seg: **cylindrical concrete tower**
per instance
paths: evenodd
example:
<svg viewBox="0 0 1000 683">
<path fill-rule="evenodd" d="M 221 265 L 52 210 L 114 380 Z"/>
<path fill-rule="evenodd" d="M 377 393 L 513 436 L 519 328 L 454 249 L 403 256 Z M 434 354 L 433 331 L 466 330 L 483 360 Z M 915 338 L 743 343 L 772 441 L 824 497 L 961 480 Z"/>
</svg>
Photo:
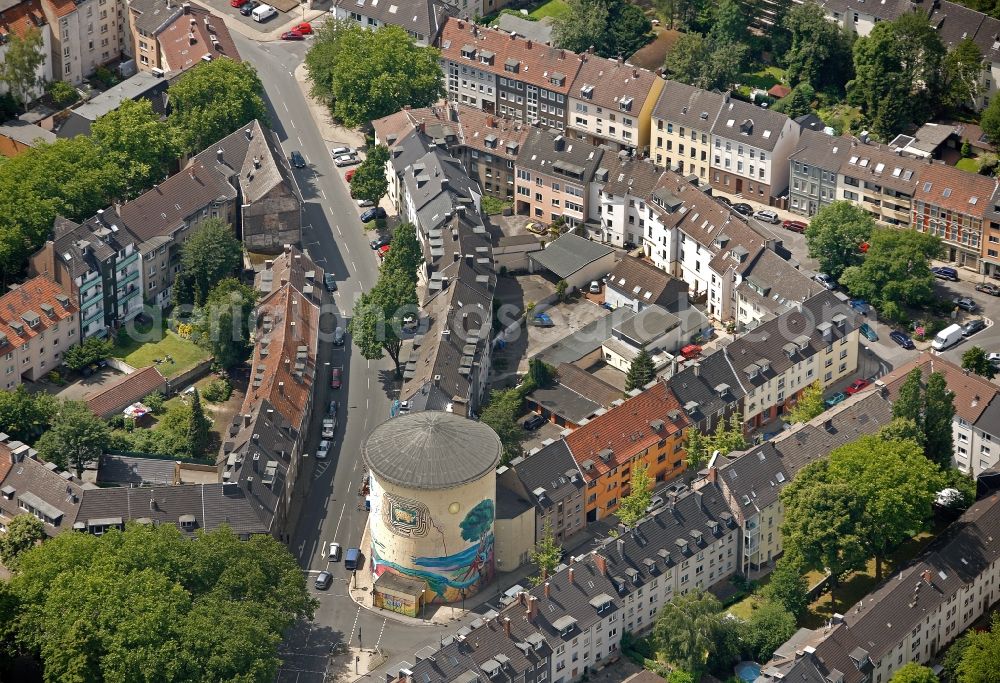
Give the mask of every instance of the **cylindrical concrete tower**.
<svg viewBox="0 0 1000 683">
<path fill-rule="evenodd" d="M 495 470 L 500 459 L 501 443 L 495 432 L 487 425 L 448 412 L 417 412 L 393 418 L 376 427 L 363 446 L 363 459 L 371 474 L 369 530 L 371 538 L 370 558 L 374 579 L 388 571 L 410 581 L 426 582 L 425 602 L 453 602 L 472 595 L 492 579 L 494 572 L 494 528 L 496 485 Z"/>
</svg>

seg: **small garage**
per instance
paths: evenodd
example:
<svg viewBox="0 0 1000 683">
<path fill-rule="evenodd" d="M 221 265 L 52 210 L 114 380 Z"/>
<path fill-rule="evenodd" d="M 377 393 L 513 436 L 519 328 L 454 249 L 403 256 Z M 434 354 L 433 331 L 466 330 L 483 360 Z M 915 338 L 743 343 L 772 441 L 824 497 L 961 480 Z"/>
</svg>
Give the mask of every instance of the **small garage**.
<svg viewBox="0 0 1000 683">
<path fill-rule="evenodd" d="M 583 238 L 571 233 L 565 233 L 549 244 L 543 250 L 532 253 L 528 256 L 531 273 L 543 272 L 555 281 L 564 280 L 571 289 L 582 289 L 587 287 L 591 281 L 600 280 L 614 269 L 617 260 L 615 251 L 605 245 Z"/>
</svg>

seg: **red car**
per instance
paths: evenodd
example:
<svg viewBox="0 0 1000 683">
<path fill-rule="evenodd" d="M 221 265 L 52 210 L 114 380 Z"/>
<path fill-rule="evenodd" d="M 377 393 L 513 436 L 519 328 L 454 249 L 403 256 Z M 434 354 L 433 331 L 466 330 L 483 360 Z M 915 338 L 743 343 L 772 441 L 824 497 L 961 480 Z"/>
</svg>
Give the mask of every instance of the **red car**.
<svg viewBox="0 0 1000 683">
<path fill-rule="evenodd" d="M 308 35 L 314 33 L 310 23 L 306 22 L 301 22 L 290 30 L 298 33 L 302 35 Z"/>
<path fill-rule="evenodd" d="M 353 168 L 348 170 L 345 174 L 345 178 L 346 182 L 350 183 L 352 180 L 354 176 L 357 169 Z"/>
<path fill-rule="evenodd" d="M 242 7 L 245 4 L 250 0 L 230 0 L 230 6 L 236 8 Z"/>
<path fill-rule="evenodd" d="M 863 379 L 859 379 L 854 381 L 846 390 L 847 395 L 852 395 L 857 393 L 865 388 L 869 386 L 869 382 Z"/>
<path fill-rule="evenodd" d="M 281 34 L 281 39 L 286 40 L 299 41 L 304 40 L 304 35 L 295 30 L 291 31 L 287 31 Z"/>
<path fill-rule="evenodd" d="M 331 389 L 340 389 L 342 382 L 342 370 L 339 368 L 333 368 L 331 376 Z"/>
<path fill-rule="evenodd" d="M 390 244 L 386 244 L 379 247 L 377 251 L 378 259 L 383 260 L 390 250 Z"/>
<path fill-rule="evenodd" d="M 795 220 L 785 220 L 782 224 L 783 228 L 795 232 L 800 233 L 804 233 L 807 228 L 807 224 L 803 222 Z"/>
</svg>

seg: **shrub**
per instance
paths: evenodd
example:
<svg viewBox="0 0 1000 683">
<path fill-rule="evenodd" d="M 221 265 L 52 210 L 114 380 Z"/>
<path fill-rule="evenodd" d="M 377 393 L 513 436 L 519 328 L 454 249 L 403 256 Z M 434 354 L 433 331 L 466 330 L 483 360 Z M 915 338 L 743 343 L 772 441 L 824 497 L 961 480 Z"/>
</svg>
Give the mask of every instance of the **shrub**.
<svg viewBox="0 0 1000 683">
<path fill-rule="evenodd" d="M 186 340 L 190 340 L 193 330 L 193 325 L 190 323 L 178 323 L 176 331 L 179 337 Z"/>
<path fill-rule="evenodd" d="M 160 414 L 164 408 L 165 398 L 163 394 L 159 392 L 153 392 L 143 398 L 142 402 L 155 414 Z"/>
<path fill-rule="evenodd" d="M 70 84 L 64 81 L 55 81 L 49 84 L 48 92 L 53 102 L 57 107 L 64 108 L 69 106 L 76 102 L 79 98 L 79 94 L 75 88 Z"/>
<path fill-rule="evenodd" d="M 226 378 L 220 378 L 213 381 L 205 387 L 201 394 L 207 401 L 214 402 L 222 402 L 228 400 L 232 393 L 232 385 Z"/>
<path fill-rule="evenodd" d="M 47 379 L 48 381 L 58 386 L 63 386 L 67 383 L 61 376 L 59 372 L 55 371 L 48 372 Z"/>
<path fill-rule="evenodd" d="M 97 67 L 92 78 L 105 87 L 108 88 L 116 84 L 119 80 L 114 72 L 113 72 L 104 65 Z"/>
</svg>

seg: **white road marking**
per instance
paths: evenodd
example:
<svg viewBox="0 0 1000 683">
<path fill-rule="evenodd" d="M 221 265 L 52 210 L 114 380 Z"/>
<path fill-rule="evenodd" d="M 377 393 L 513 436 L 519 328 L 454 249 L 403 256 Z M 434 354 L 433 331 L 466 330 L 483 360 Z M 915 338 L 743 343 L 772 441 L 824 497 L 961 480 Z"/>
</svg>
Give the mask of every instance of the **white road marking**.
<svg viewBox="0 0 1000 683">
<path fill-rule="evenodd" d="M 320 191 L 320 195 L 322 196 L 324 200 L 327 200 L 326 193 L 325 195 L 325 190 L 321 189 Z"/>
<path fill-rule="evenodd" d="M 296 128 L 295 124 L 293 120 L 289 119 L 289 122 L 293 128 Z"/>
<path fill-rule="evenodd" d="M 375 645 L 375 649 L 378 650 L 379 645 L 387 623 L 387 618 L 385 618 L 381 629 Z"/>
<path fill-rule="evenodd" d="M 289 110 L 286 103 L 284 101 L 282 102 L 284 109 L 285 107 L 286 112 L 289 112 Z"/>
<path fill-rule="evenodd" d="M 298 140 L 300 147 L 303 144 L 300 137 L 298 136 L 296 136 L 297 142 Z"/>
<path fill-rule="evenodd" d="M 344 503 L 336 526 L 334 536 L 335 540 L 338 536 L 339 529 L 346 507 L 346 503 Z"/>
<path fill-rule="evenodd" d="M 356 264 L 353 260 L 351 260 L 352 268 L 356 271 L 357 271 L 357 267 Z"/>
<path fill-rule="evenodd" d="M 353 640 L 354 634 L 357 627 L 358 621 L 360 614 L 361 606 L 359 605 L 354 622 L 350 635 L 348 642 L 349 645 Z M 361 644 L 359 640 L 359 645 Z"/>
</svg>

